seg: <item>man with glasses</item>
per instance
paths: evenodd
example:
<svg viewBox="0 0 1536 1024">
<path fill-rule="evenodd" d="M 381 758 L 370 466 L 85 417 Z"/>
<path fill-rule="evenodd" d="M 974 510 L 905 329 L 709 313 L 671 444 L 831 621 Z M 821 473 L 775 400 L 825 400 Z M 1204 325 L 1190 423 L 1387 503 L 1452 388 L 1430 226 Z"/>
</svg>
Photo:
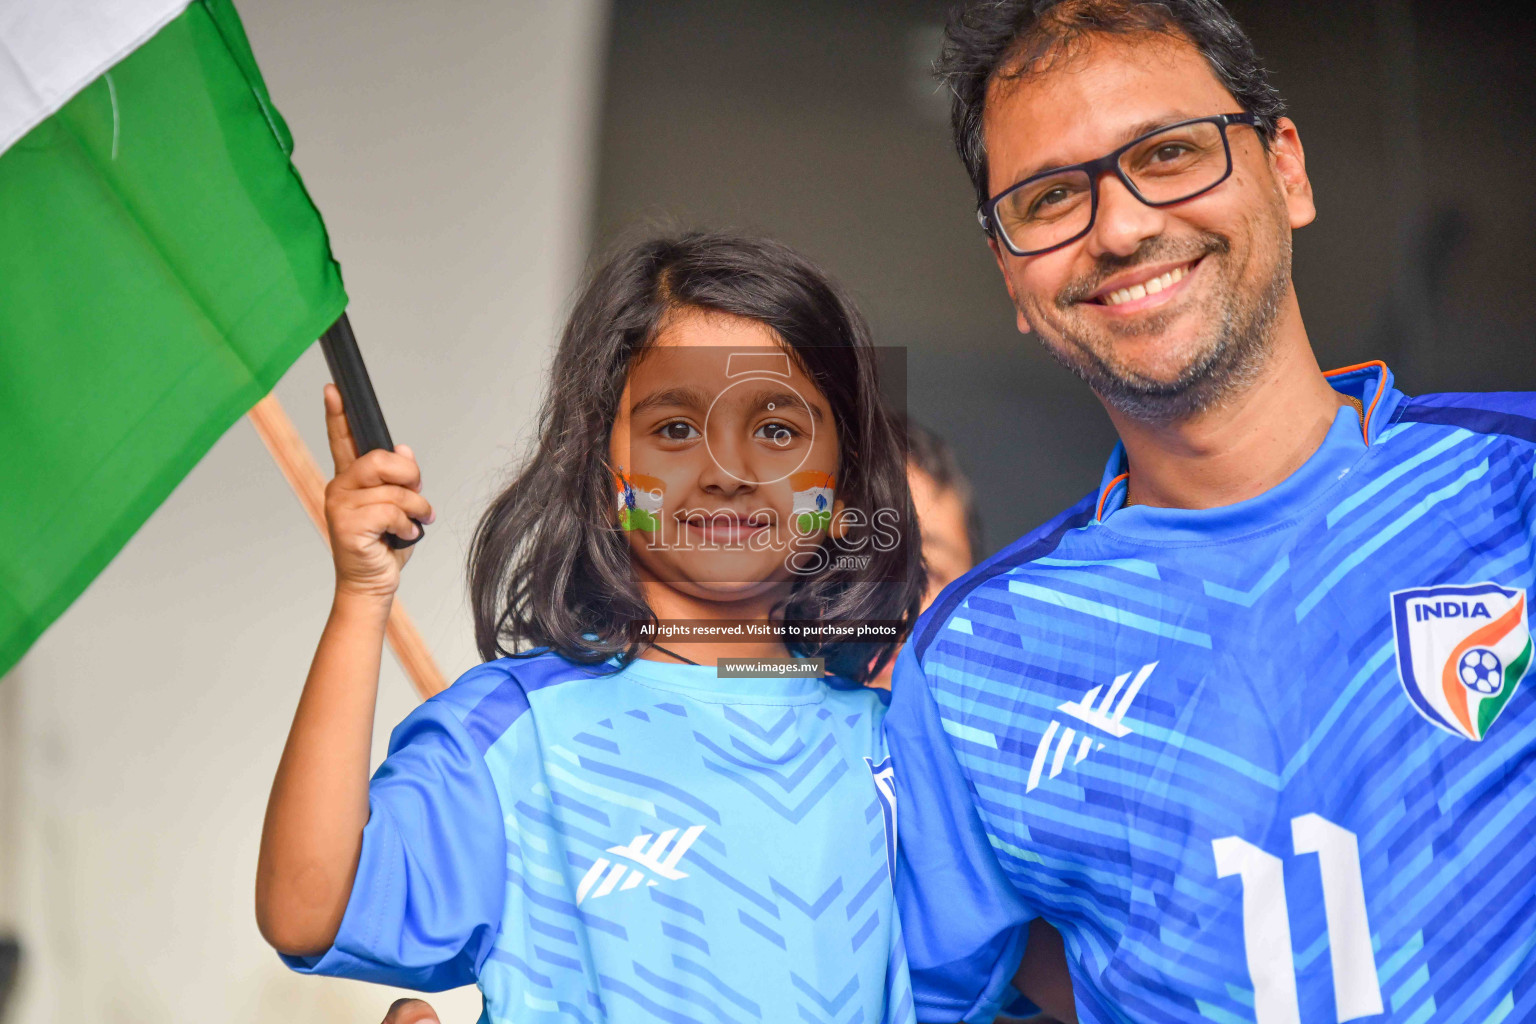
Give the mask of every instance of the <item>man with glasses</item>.
<svg viewBox="0 0 1536 1024">
<path fill-rule="evenodd" d="M 1100 397 L 1121 437 L 1095 493 L 949 586 L 919 624 L 896 669 L 888 727 L 898 782 L 898 888 L 920 1020 L 985 1021 L 1006 1001 L 1010 979 L 1057 1017 L 1098 1022 L 1536 1021 L 1536 684 L 1521 684 L 1533 657 L 1527 606 L 1536 574 L 1536 397 L 1525 394 L 1403 396 L 1380 362 L 1324 373 L 1313 356 L 1291 279 L 1291 234 L 1315 216 L 1300 139 L 1242 30 L 1215 0 L 982 0 L 952 18 L 939 68 L 953 92 L 955 141 L 976 188 L 980 221 L 1024 330 L 1031 333 Z"/>
</svg>

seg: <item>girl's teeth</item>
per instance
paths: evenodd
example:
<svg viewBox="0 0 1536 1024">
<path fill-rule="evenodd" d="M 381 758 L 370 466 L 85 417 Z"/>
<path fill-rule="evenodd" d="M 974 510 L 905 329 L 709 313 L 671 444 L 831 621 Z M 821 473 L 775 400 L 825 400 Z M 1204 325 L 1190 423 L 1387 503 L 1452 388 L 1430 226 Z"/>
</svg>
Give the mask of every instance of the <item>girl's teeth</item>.
<svg viewBox="0 0 1536 1024">
<path fill-rule="evenodd" d="M 1149 294 L 1156 294 L 1183 279 L 1187 274 L 1187 268 L 1179 267 L 1144 283 L 1113 291 L 1105 297 L 1105 304 L 1113 306 L 1143 298 Z"/>
</svg>

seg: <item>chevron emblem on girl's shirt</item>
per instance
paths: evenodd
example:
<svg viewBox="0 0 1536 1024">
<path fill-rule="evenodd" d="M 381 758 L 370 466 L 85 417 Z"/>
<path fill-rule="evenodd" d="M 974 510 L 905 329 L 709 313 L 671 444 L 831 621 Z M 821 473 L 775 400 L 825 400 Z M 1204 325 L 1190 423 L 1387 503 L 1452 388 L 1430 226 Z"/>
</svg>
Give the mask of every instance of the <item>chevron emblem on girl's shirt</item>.
<svg viewBox="0 0 1536 1024">
<path fill-rule="evenodd" d="M 642 832 L 627 844 L 610 847 L 606 852 L 614 855 L 615 860 L 599 857 L 583 877 L 577 888 L 577 903 L 608 895 L 617 888 L 621 891 L 633 889 L 641 885 L 654 886 L 661 880 L 675 881 L 687 877 L 687 873 L 677 869 L 677 865 L 705 828 L 702 824 L 684 830 L 670 829 L 656 835 Z"/>
</svg>

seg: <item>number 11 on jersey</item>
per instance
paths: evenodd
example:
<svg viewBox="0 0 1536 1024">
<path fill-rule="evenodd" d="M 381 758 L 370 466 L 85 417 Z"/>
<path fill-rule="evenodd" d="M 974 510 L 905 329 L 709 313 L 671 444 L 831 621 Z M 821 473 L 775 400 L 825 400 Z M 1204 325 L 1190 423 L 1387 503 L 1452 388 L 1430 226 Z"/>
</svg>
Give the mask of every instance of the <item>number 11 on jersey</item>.
<svg viewBox="0 0 1536 1024">
<path fill-rule="evenodd" d="M 1292 818 L 1291 826 L 1295 854 L 1317 854 L 1321 876 L 1338 1023 L 1384 1012 L 1367 915 L 1356 835 L 1314 813 Z M 1247 962 L 1254 991 L 1256 1024 L 1301 1024 L 1282 860 L 1238 836 L 1230 836 L 1211 841 L 1219 878 L 1239 875 L 1243 888 L 1243 927 Z"/>
</svg>

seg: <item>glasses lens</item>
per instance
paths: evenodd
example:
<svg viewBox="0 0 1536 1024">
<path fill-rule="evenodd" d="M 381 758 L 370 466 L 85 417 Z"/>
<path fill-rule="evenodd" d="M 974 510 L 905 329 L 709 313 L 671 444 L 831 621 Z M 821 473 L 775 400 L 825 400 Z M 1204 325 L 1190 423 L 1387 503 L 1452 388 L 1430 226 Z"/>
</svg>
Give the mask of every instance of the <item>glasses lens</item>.
<svg viewBox="0 0 1536 1024">
<path fill-rule="evenodd" d="M 1014 249 L 1029 252 L 1046 249 L 1066 241 L 1083 231 L 1088 225 L 1091 215 L 1091 182 L 1087 173 L 1080 170 L 1069 170 L 1032 179 L 1000 198 L 995 207 L 996 225 Z"/>
<path fill-rule="evenodd" d="M 1190 197 L 1215 185 L 1228 171 L 1228 158 L 1220 127 L 1210 122 L 1174 127 L 1144 139 L 1120 156 L 1120 166 L 1148 202 L 1155 203 L 1173 202 Z"/>
</svg>

